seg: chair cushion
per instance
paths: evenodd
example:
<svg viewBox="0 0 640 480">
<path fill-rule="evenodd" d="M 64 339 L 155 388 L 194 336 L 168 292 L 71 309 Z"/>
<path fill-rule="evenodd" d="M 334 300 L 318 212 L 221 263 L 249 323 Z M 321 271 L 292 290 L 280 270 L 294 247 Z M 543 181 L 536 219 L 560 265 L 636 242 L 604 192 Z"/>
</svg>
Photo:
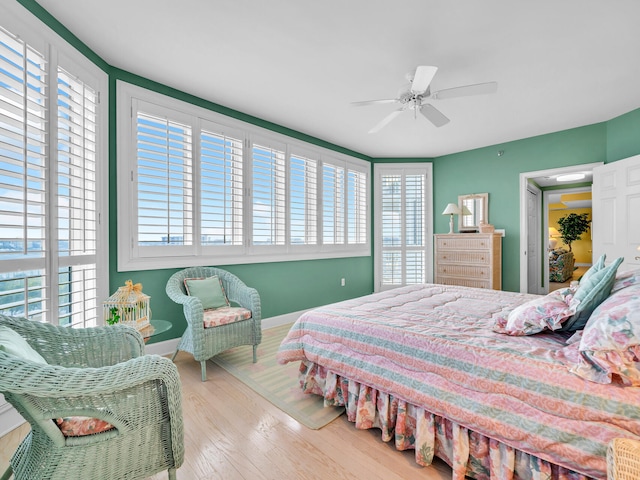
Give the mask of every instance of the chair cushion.
<svg viewBox="0 0 640 480">
<path fill-rule="evenodd" d="M 252 312 L 249 310 L 242 307 L 222 307 L 214 309 L 205 310 L 203 319 L 204 323 L 204 328 L 210 328 L 232 323 L 239 321 L 246 320 L 252 317 Z"/>
<path fill-rule="evenodd" d="M 101 419 L 79 416 L 70 416 L 72 417 L 58 418 L 55 420 L 62 433 L 66 437 L 75 437 L 95 434 L 107 431 L 115 428 L 109 423 Z"/>
<path fill-rule="evenodd" d="M 204 310 L 229 306 L 229 302 L 227 298 L 221 281 L 218 276 L 211 276 L 213 277 L 201 278 L 186 278 L 184 281 L 186 291 L 188 295 L 197 297 L 201 300 Z"/>
<path fill-rule="evenodd" d="M 43 364 L 47 364 L 46 360 L 36 351 L 33 349 L 23 337 L 9 327 L 2 325 L 4 326 L 0 326 L 0 350 L 23 359 L 37 363 Z"/>
</svg>

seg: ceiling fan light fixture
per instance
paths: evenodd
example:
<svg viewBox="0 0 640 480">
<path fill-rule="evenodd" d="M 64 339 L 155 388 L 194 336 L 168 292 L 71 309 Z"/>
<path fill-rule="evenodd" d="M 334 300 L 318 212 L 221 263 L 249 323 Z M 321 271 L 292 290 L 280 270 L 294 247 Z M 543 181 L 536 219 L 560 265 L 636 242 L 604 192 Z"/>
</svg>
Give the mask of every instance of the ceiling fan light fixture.
<svg viewBox="0 0 640 480">
<path fill-rule="evenodd" d="M 556 181 L 559 182 L 563 182 L 576 181 L 584 179 L 586 175 L 583 173 L 574 173 L 570 174 L 560 175 L 556 177 Z"/>
</svg>

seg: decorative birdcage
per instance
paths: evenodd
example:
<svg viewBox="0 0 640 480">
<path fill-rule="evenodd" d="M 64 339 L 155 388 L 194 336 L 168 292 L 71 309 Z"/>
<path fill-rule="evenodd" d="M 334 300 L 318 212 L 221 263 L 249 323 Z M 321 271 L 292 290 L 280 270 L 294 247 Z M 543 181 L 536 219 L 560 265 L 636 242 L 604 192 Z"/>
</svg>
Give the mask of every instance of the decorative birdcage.
<svg viewBox="0 0 640 480">
<path fill-rule="evenodd" d="M 150 304 L 150 297 L 142 292 L 142 286 L 140 283 L 134 284 L 131 280 L 127 280 L 124 286 L 118 288 L 118 290 L 103 302 L 103 316 L 105 324 L 111 325 L 120 323 L 132 326 L 140 331 L 147 329 L 150 324 L 151 315 Z"/>
</svg>

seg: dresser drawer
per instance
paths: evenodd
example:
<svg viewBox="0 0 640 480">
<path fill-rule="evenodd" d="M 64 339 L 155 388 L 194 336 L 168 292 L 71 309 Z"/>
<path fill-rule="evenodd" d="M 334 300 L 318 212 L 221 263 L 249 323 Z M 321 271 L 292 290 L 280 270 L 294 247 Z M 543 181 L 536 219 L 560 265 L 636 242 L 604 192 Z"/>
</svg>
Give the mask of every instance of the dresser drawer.
<svg viewBox="0 0 640 480">
<path fill-rule="evenodd" d="M 488 289 L 492 287 L 491 283 L 487 280 L 483 280 L 468 278 L 453 277 L 443 276 L 436 276 L 436 283 L 440 284 L 449 285 L 454 285 L 470 287 L 479 288 L 484 288 Z"/>
<path fill-rule="evenodd" d="M 447 238 L 447 235 L 438 236 L 436 239 L 436 246 L 438 250 L 483 250 L 488 251 L 491 245 L 489 237 L 477 238 L 470 234 L 469 233 L 467 238 L 465 235 L 457 235 L 451 238 Z"/>
<path fill-rule="evenodd" d="M 466 265 L 446 264 L 438 264 L 436 271 L 437 275 L 444 275 L 468 278 L 482 279 L 482 280 L 490 278 L 490 267 L 488 266 L 483 267 L 481 266 Z"/>
<path fill-rule="evenodd" d="M 448 264 L 463 264 L 467 265 L 471 264 L 482 265 L 489 265 L 491 257 L 489 250 L 485 252 L 479 251 L 453 251 L 441 250 L 438 254 L 437 263 Z"/>
</svg>

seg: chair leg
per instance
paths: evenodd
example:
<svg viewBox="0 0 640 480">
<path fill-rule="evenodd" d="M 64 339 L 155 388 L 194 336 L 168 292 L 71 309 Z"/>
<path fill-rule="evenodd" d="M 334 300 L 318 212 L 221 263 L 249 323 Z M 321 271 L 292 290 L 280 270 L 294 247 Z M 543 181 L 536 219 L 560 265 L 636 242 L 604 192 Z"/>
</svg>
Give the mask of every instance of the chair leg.
<svg viewBox="0 0 640 480">
<path fill-rule="evenodd" d="M 11 478 L 13 471 L 11 465 L 9 465 L 9 466 L 0 479 L 1 480 L 7 480 L 10 478 Z"/>
<path fill-rule="evenodd" d="M 200 362 L 201 366 L 201 376 L 202 382 L 205 382 L 206 380 L 206 361 L 202 361 Z"/>
<path fill-rule="evenodd" d="M 176 349 L 174 353 L 171 358 L 172 363 L 175 359 L 179 351 L 179 349 Z"/>
<path fill-rule="evenodd" d="M 257 361 L 257 351 L 258 345 L 253 345 L 253 363 L 256 363 Z"/>
<path fill-rule="evenodd" d="M 171 468 L 169 469 L 168 470 L 168 476 L 169 480 L 175 480 L 177 479 L 176 474 L 176 470 L 175 468 Z"/>
</svg>

